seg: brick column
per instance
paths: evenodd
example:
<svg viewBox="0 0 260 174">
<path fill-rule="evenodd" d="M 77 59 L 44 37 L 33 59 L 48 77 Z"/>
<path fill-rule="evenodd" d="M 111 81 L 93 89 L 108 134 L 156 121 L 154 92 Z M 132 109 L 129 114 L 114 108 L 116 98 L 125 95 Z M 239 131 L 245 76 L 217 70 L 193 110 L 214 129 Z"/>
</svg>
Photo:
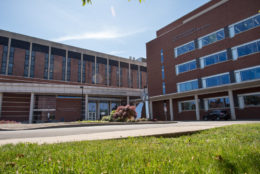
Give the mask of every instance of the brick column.
<svg viewBox="0 0 260 174">
<path fill-rule="evenodd" d="M 83 83 L 83 53 L 81 53 L 81 83 Z"/>
<path fill-rule="evenodd" d="M 131 97 L 127 96 L 127 105 L 130 105 L 130 98 Z"/>
</svg>

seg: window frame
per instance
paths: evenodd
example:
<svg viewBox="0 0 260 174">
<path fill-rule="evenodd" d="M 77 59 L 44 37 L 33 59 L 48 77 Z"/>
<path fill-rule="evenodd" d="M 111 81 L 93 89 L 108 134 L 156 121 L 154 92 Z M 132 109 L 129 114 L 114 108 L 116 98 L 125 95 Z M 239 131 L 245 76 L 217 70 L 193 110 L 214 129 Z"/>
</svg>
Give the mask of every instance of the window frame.
<svg viewBox="0 0 260 174">
<path fill-rule="evenodd" d="M 254 93 L 249 93 L 239 94 L 237 95 L 238 99 L 239 107 L 241 109 L 253 107 L 260 107 L 260 105 L 254 105 L 256 106 L 250 105 L 245 105 L 244 97 L 247 96 L 260 95 L 260 92 L 252 92 Z"/>
<path fill-rule="evenodd" d="M 202 79 L 202 88 L 209 88 L 221 86 L 226 85 L 228 84 L 224 84 L 208 87 L 206 87 L 206 79 L 214 77 L 222 76 L 223 75 L 227 75 L 228 74 L 229 75 L 229 79 L 230 83 L 229 84 L 231 83 L 230 78 L 230 73 L 228 72 L 224 72 L 226 73 L 222 73 L 209 76 L 204 77 L 200 78 Z"/>
<path fill-rule="evenodd" d="M 176 73 L 176 75 L 182 74 L 183 73 L 191 71 L 198 69 L 197 64 L 197 60 L 195 59 L 179 64 L 175 65 Z M 192 62 L 194 62 L 195 60 L 196 68 L 194 69 L 182 72 L 179 72 L 179 66 L 180 66 L 191 63 Z"/>
<path fill-rule="evenodd" d="M 178 86 L 184 83 L 187 83 L 195 81 L 197 81 L 197 83 L 198 83 L 198 79 L 191 79 L 193 80 L 183 81 L 185 82 L 180 82 L 176 84 L 177 86 L 177 92 L 180 93 L 191 91 L 193 91 L 199 89 L 199 84 L 198 84 L 198 88 L 196 89 L 194 89 L 186 91 L 180 91 L 180 86 Z"/>
<path fill-rule="evenodd" d="M 185 112 L 196 111 L 196 101 L 194 100 L 186 100 L 182 101 L 178 101 L 178 112 L 180 113 Z M 195 109 L 187 110 L 183 110 L 182 107 L 182 103 L 188 103 L 189 102 L 194 102 L 195 106 Z"/>
<path fill-rule="evenodd" d="M 174 48 L 174 52 L 175 58 L 176 58 L 189 52 L 196 50 L 195 42 L 193 39 L 192 41 L 185 43 Z M 194 49 L 192 50 L 179 55 L 176 53 L 178 53 L 177 50 L 179 48 L 185 46 L 183 45 L 187 45 L 193 42 L 194 44 Z"/>
<path fill-rule="evenodd" d="M 209 57 L 212 56 L 217 55 L 215 54 L 219 54 L 225 52 L 227 53 L 227 52 L 226 48 L 225 50 L 223 50 L 210 54 L 199 58 L 200 62 L 200 68 L 203 69 L 206 67 L 207 67 L 221 63 L 225 62 L 229 60 L 228 57 L 228 53 L 227 55 L 227 60 L 225 61 L 214 63 L 216 64 L 205 65 L 204 60 Z"/>
<path fill-rule="evenodd" d="M 222 29 L 216 30 L 206 35 L 202 36 L 198 38 L 198 45 L 199 49 L 203 49 L 202 48 L 217 42 L 225 39 L 226 38 L 225 33 L 225 32 L 224 28 L 220 28 Z M 220 40 L 218 40 L 216 41 L 203 46 L 202 39 L 209 36 L 214 34 L 220 31 L 223 30 L 224 34 L 224 38 Z"/>
<path fill-rule="evenodd" d="M 206 111 L 220 109 L 229 109 L 230 107 L 229 105 L 229 107 L 215 108 L 209 108 L 209 100 L 211 99 L 215 99 L 226 98 L 224 99 L 228 98 L 229 100 L 229 96 L 217 96 L 219 97 L 215 97 L 205 98 L 203 99 L 204 103 L 205 112 Z"/>
<path fill-rule="evenodd" d="M 240 47 L 242 47 L 250 44 L 259 42 L 260 40 L 260 39 L 258 39 L 245 43 L 241 44 L 231 48 L 232 52 L 232 59 L 234 60 L 238 60 L 236 59 L 241 58 L 251 55 L 256 54 L 260 52 L 260 50 L 257 52 L 255 52 L 245 55 L 239 57 L 238 54 L 237 49 Z"/>
<path fill-rule="evenodd" d="M 260 65 L 256 65 L 258 66 L 249 67 L 237 70 L 234 71 L 235 75 L 236 83 L 247 82 L 248 81 L 252 81 L 252 80 L 248 80 L 242 81 L 241 78 L 241 72 L 244 71 L 253 69 L 258 68 L 260 68 Z M 258 79 L 253 79 L 253 80 L 257 80 Z"/>
</svg>

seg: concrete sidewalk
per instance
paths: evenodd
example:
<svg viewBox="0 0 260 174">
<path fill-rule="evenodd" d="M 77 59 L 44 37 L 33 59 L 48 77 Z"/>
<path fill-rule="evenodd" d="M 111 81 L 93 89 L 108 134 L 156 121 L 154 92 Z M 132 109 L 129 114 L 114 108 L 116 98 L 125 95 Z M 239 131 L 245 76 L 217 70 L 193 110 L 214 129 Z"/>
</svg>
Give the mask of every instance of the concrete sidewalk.
<svg viewBox="0 0 260 174">
<path fill-rule="evenodd" d="M 170 134 L 172 135 L 185 134 L 203 130 L 218 127 L 236 124 L 241 124 L 260 123 L 260 121 L 227 121 L 225 122 L 196 122 L 192 123 L 186 122 L 175 124 L 167 125 L 167 127 L 153 128 L 142 129 L 132 130 L 117 131 L 109 132 L 96 133 L 86 134 L 71 135 L 65 136 L 45 137 L 25 138 L 19 139 L 21 138 L 12 139 L 0 140 L 0 145 L 10 144 L 25 143 L 32 143 L 45 144 L 71 142 L 75 141 L 94 140 L 117 139 L 130 137 L 151 136 L 157 136 Z M 207 123 L 212 123 L 210 124 Z"/>
</svg>

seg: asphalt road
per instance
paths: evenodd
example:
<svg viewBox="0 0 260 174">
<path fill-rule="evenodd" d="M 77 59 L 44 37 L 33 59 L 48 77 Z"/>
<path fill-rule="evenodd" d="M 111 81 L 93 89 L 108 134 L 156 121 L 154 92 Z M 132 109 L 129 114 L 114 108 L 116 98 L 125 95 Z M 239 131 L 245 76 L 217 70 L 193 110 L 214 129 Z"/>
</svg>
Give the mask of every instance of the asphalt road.
<svg viewBox="0 0 260 174">
<path fill-rule="evenodd" d="M 210 128 L 234 124 L 254 123 L 256 122 L 260 123 L 260 121 L 195 121 L 193 122 L 180 122 L 169 124 L 154 124 L 132 125 L 120 125 L 100 126 L 80 127 L 58 128 L 41 129 L 31 130 L 4 131 L 0 131 L 0 140 L 21 139 L 29 138 L 50 137 L 67 136 L 74 135 L 104 133 L 109 133 L 113 134 L 113 132 L 122 132 L 120 133 L 128 132 L 132 130 L 138 130 L 142 131 L 149 130 L 149 131 L 153 130 L 157 130 L 159 128 L 163 128 L 167 129 L 172 128 L 181 130 L 181 129 L 185 130 L 189 130 L 189 128 L 206 128 Z"/>
</svg>

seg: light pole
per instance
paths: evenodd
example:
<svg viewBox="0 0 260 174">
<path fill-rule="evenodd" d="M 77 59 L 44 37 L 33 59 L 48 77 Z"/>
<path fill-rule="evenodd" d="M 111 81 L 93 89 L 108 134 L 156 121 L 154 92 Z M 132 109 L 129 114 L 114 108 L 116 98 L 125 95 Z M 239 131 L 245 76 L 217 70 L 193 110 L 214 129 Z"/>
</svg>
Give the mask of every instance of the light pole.
<svg viewBox="0 0 260 174">
<path fill-rule="evenodd" d="M 81 102 L 81 121 L 84 120 L 84 102 L 83 93 L 84 87 L 82 86 L 79 87 L 82 89 Z"/>
</svg>

